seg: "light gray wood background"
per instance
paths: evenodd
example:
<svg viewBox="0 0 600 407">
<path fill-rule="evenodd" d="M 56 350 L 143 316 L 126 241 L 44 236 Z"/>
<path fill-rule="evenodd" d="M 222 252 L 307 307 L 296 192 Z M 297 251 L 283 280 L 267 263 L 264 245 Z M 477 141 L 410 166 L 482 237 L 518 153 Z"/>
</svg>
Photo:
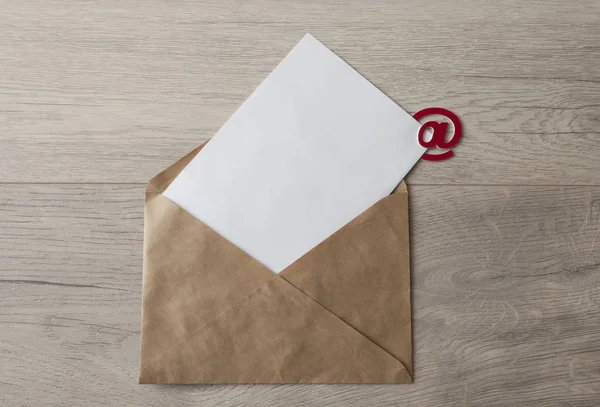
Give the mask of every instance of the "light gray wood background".
<svg viewBox="0 0 600 407">
<path fill-rule="evenodd" d="M 0 404 L 8 406 L 164 406 L 305 405 L 494 406 L 598 406 L 600 396 L 600 2 L 465 0 L 440 1 L 294 0 L 177 0 L 33 1 L 0 0 Z M 154 174 L 211 136 L 306 31 L 312 33 L 411 113 L 431 105 L 453 109 L 463 120 L 465 134 L 451 161 L 420 163 L 409 176 L 412 227 L 415 384 L 406 386 L 138 386 L 139 341 L 144 183 Z"/>
</svg>

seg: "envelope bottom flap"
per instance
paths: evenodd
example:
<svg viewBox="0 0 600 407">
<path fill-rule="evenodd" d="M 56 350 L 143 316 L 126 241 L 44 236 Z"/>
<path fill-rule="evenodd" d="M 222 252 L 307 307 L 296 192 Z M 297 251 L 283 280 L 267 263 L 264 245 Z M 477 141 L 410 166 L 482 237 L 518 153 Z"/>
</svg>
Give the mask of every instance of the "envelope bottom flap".
<svg viewBox="0 0 600 407">
<path fill-rule="evenodd" d="M 194 332 L 142 367 L 139 378 L 140 383 L 187 384 L 245 383 L 411 383 L 411 377 L 402 363 L 278 276 L 274 276 L 271 280 Z"/>
</svg>

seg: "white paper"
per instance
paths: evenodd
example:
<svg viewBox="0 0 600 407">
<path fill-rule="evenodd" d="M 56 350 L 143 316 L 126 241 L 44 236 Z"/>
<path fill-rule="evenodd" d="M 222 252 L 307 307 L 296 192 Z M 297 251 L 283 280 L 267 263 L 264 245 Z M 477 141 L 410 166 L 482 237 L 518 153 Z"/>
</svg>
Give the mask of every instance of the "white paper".
<svg viewBox="0 0 600 407">
<path fill-rule="evenodd" d="M 307 34 L 267 78 L 240 107 L 164 192 L 165 196 L 277 274 L 393 190 L 426 150 L 419 145 L 417 137 L 419 123 L 390 99 L 312 36 Z"/>
</svg>

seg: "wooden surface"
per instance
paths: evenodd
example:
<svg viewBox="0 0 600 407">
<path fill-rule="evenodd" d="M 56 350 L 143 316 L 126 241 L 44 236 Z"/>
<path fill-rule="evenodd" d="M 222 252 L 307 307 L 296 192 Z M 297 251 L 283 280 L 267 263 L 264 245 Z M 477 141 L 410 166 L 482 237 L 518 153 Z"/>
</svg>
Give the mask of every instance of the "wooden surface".
<svg viewBox="0 0 600 407">
<path fill-rule="evenodd" d="M 0 406 L 93 406 L 375 405 L 424 406 L 597 406 L 600 399 L 600 31 L 600 2 L 592 0 L 568 3 L 560 1 L 322 1 L 210 0 L 196 1 L 3 1 L 0 6 Z M 415 385 L 402 386 L 138 386 L 139 340 L 144 182 L 168 164 L 211 136 L 306 31 L 315 35 L 409 112 L 434 105 L 448 108 L 460 115 L 466 132 L 452 159 L 441 163 L 421 162 L 409 176 L 412 227 Z"/>
</svg>

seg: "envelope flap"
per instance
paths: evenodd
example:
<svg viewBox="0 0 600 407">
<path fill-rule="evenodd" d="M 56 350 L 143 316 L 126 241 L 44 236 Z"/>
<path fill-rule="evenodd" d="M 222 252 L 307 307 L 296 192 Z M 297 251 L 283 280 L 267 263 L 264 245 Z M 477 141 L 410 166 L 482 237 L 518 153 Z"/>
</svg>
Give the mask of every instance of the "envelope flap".
<svg viewBox="0 0 600 407">
<path fill-rule="evenodd" d="M 408 213 L 408 191 L 403 181 L 394 193 L 383 199 L 346 225 L 279 274 L 296 287 L 402 362 L 412 375 L 412 345 L 411 322 L 409 230 Z"/>
<path fill-rule="evenodd" d="M 161 195 L 147 195 L 145 208 L 142 319 L 141 363 L 145 364 L 155 356 L 164 352 L 197 328 L 204 325 L 228 308 L 238 302 L 276 275 L 182 209 Z"/>
<path fill-rule="evenodd" d="M 410 383 L 410 376 L 402 364 L 373 343 L 280 278 L 276 276 L 260 288 L 195 331 L 161 355 L 142 367 L 140 374 L 141 383 L 324 383 Z"/>
</svg>

